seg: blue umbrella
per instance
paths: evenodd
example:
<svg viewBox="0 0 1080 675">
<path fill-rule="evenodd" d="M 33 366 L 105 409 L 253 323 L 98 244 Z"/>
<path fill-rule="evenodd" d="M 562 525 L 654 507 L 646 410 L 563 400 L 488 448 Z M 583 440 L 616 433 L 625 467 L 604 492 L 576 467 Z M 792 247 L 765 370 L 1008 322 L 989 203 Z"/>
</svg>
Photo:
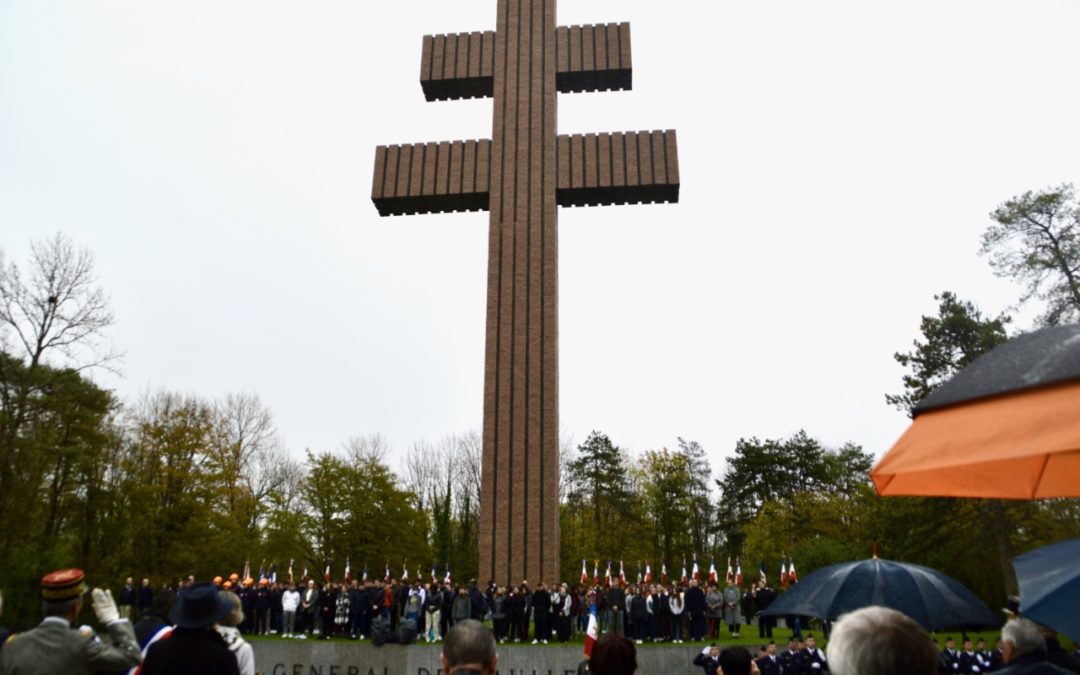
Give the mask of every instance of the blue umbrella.
<svg viewBox="0 0 1080 675">
<path fill-rule="evenodd" d="M 763 613 L 767 615 L 802 615 L 834 620 L 846 613 L 863 607 L 875 605 L 888 607 L 904 613 L 928 630 L 950 627 L 1001 625 L 1001 618 L 976 596 L 956 580 L 938 571 L 918 565 L 874 558 L 867 560 L 836 564 L 817 570 L 789 589 Z"/>
<path fill-rule="evenodd" d="M 1022 616 L 1060 631 L 1075 641 L 1080 641 L 1080 614 L 1077 610 L 1080 605 L 1080 539 L 1074 539 L 1039 548 L 1017 557 L 1013 562 L 1019 584 L 1020 598 L 1020 611 Z"/>
</svg>

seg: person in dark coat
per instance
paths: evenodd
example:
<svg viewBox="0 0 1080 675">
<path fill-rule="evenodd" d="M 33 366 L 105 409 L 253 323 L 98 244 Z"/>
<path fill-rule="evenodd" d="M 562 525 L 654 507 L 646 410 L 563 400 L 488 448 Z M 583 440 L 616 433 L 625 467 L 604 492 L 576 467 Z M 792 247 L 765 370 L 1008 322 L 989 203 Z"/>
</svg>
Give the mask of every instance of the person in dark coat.
<svg viewBox="0 0 1080 675">
<path fill-rule="evenodd" d="M 688 618 L 690 639 L 700 641 L 704 640 L 706 625 L 707 605 L 706 598 L 696 579 L 692 579 L 689 587 L 685 593 L 685 612 Z"/>
<path fill-rule="evenodd" d="M 203 675 L 240 675 L 237 659 L 213 625 L 222 620 L 231 612 L 232 607 L 220 595 L 216 587 L 210 582 L 192 584 L 182 592 L 171 613 L 171 618 L 176 626 L 169 636 L 153 643 L 148 650 L 140 671 L 141 675 L 188 675 L 192 673 Z"/>
<path fill-rule="evenodd" d="M 701 667 L 704 671 L 704 675 L 720 675 L 719 671 L 720 667 L 720 649 L 714 642 L 711 646 L 707 647 L 693 659 L 693 665 Z"/>
<path fill-rule="evenodd" d="M 270 631 L 270 623 L 271 593 L 269 587 L 269 583 L 267 579 L 260 579 L 258 590 L 254 590 L 253 604 L 254 614 L 253 633 L 257 635 L 267 635 Z"/>
<path fill-rule="evenodd" d="M 632 637 L 637 644 L 642 644 L 645 637 L 648 615 L 646 598 L 637 589 L 633 589 L 631 599 L 629 613 L 631 622 L 634 627 L 634 634 Z"/>
<path fill-rule="evenodd" d="M 144 649 L 159 631 L 171 625 L 168 619 L 173 605 L 176 599 L 176 595 L 171 589 L 159 589 L 155 594 L 154 601 L 149 610 L 144 613 L 134 625 L 135 636 L 140 648 Z"/>
<path fill-rule="evenodd" d="M 334 623 L 337 604 L 337 592 L 332 583 L 327 583 L 323 588 L 319 600 L 319 614 L 321 621 L 321 626 L 320 639 L 330 639 L 334 631 Z"/>
<path fill-rule="evenodd" d="M 755 606 L 758 616 L 759 638 L 772 638 L 774 617 L 762 614 L 772 603 L 775 599 L 775 592 L 762 580 L 754 591 Z"/>
<path fill-rule="evenodd" d="M 1027 619 L 1018 618 L 1009 620 L 1002 629 L 1002 637 L 1004 650 L 1003 659 L 1006 665 L 995 672 L 1001 675 L 1068 675 L 1072 672 L 1054 664 L 1048 660 L 1045 640 L 1037 624 Z"/>
<path fill-rule="evenodd" d="M 755 661 L 757 665 L 761 675 L 780 675 L 781 671 L 781 662 L 776 653 L 777 650 L 775 641 L 770 641 L 766 647 L 766 651 L 765 655 Z"/>
<path fill-rule="evenodd" d="M 817 648 L 815 638 L 809 633 L 806 638 L 805 647 L 802 653 L 804 667 L 805 671 L 811 675 L 821 675 L 830 671 L 824 651 Z"/>
<path fill-rule="evenodd" d="M 137 609 L 139 615 L 148 610 L 153 603 L 154 591 L 150 586 L 150 582 L 148 578 L 143 578 L 138 593 Z"/>
<path fill-rule="evenodd" d="M 551 599 L 550 593 L 545 589 L 545 585 L 542 581 L 532 596 L 532 605 L 534 613 L 534 638 L 532 642 L 534 644 L 540 643 L 547 644 L 549 640 L 550 630 L 549 621 L 550 617 Z"/>
<path fill-rule="evenodd" d="M 520 642 L 522 639 L 521 624 L 524 616 L 525 604 L 524 594 L 520 587 L 514 586 L 507 595 L 508 629 L 508 638 L 514 642 Z"/>
<path fill-rule="evenodd" d="M 780 655 L 781 666 L 783 675 L 804 675 L 805 670 L 802 658 L 802 644 L 799 638 L 792 636 L 788 640 L 787 650 Z"/>
<path fill-rule="evenodd" d="M 470 582 L 469 596 L 471 608 L 470 618 L 477 621 L 483 622 L 485 616 L 487 612 L 487 603 L 483 592 L 477 586 L 475 579 Z"/>
</svg>

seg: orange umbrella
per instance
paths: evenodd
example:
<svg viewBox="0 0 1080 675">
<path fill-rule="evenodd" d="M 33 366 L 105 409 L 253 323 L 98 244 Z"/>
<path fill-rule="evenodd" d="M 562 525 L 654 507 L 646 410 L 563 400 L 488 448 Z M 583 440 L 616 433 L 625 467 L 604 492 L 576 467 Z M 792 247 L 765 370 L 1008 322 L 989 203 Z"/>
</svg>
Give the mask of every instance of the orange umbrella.
<svg viewBox="0 0 1080 675">
<path fill-rule="evenodd" d="M 928 396 L 914 411 L 914 422 L 870 473 L 878 493 L 883 496 L 932 496 L 1031 499 L 1080 496 L 1080 326 L 1064 326 L 1045 329 L 1015 338 L 982 356 Z"/>
</svg>

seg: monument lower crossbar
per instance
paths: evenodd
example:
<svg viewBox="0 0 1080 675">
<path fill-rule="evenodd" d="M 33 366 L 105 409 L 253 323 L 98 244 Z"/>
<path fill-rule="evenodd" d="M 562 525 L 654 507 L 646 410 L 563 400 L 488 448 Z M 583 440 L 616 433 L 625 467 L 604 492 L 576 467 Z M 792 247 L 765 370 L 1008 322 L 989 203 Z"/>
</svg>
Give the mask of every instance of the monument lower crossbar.
<svg viewBox="0 0 1080 675">
<path fill-rule="evenodd" d="M 679 201 L 679 177 L 675 131 L 664 131 L 560 135 L 556 133 L 557 92 L 631 89 L 632 79 L 629 23 L 556 28 L 554 0 L 498 0 L 496 31 L 424 37 L 420 84 L 428 101 L 489 96 L 494 98 L 492 139 L 382 146 L 377 147 L 371 197 L 381 216 L 485 209 L 490 211 L 479 558 L 480 579 L 507 583 L 525 580 L 553 583 L 559 579 L 558 270 L 557 207 Z"/>
</svg>

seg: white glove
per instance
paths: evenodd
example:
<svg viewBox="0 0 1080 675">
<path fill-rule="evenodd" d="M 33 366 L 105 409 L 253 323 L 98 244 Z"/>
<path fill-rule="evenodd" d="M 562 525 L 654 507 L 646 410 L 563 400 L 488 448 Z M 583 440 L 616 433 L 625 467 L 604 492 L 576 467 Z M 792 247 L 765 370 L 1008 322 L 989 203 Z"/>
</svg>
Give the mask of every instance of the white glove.
<svg viewBox="0 0 1080 675">
<path fill-rule="evenodd" d="M 811 667 L 814 669 L 820 669 L 821 667 L 820 663 L 816 662 L 812 662 Z"/>
<path fill-rule="evenodd" d="M 711 646 L 707 646 L 702 650 L 702 655 L 710 655 L 711 650 Z"/>
<path fill-rule="evenodd" d="M 97 588 L 91 591 L 92 603 L 92 608 L 100 623 L 107 626 L 119 620 L 119 614 L 115 603 L 109 591 Z"/>
</svg>

